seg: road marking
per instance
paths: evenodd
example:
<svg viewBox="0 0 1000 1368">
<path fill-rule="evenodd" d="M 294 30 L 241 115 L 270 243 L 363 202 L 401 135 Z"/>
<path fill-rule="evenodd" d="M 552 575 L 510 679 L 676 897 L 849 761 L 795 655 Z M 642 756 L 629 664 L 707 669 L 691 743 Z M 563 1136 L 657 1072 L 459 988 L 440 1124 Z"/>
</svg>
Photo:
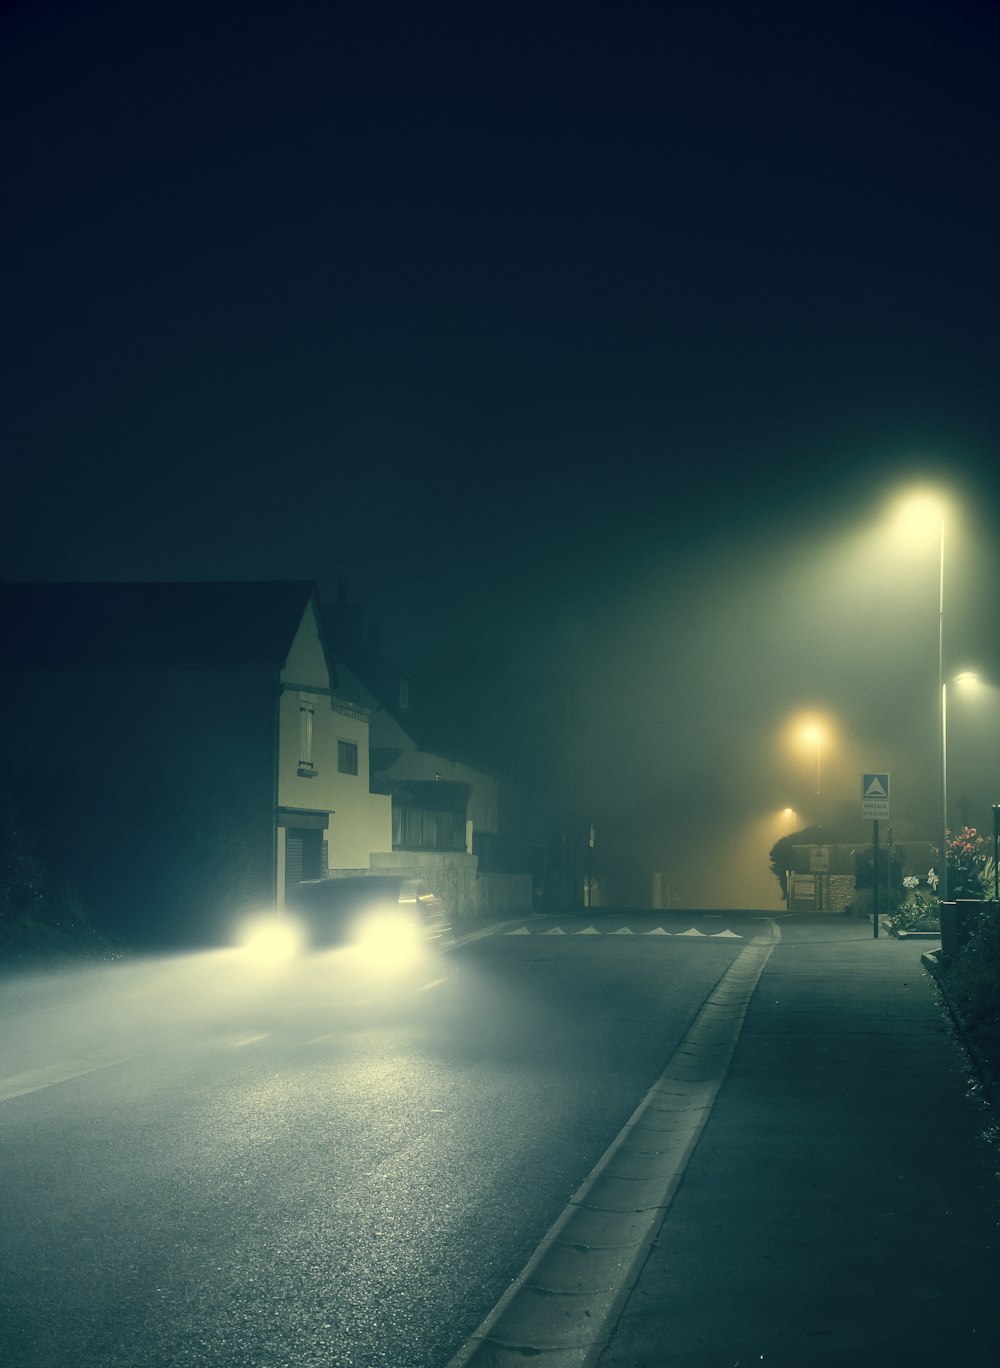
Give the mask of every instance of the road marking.
<svg viewBox="0 0 1000 1368">
<path fill-rule="evenodd" d="M 137 1056 L 130 1055 L 101 1060 L 89 1058 L 59 1062 L 11 1076 L 0 1081 L 0 1102 L 29 1093 L 47 1088 L 126 1061 Z"/>
<path fill-rule="evenodd" d="M 570 934 L 580 936 L 630 936 L 634 935 L 700 938 L 719 938 L 746 939 L 743 935 L 727 929 L 718 932 L 708 933 L 692 927 L 680 932 L 671 932 L 660 926 L 639 932 L 628 926 L 618 928 L 612 931 L 607 931 L 591 926 L 575 931 L 567 932 L 561 926 L 553 927 L 543 930 L 535 930 L 523 925 L 517 929 L 494 932 L 483 931 L 482 935 L 497 934 L 509 936 L 553 936 Z"/>
<path fill-rule="evenodd" d="M 529 1358 L 536 1368 L 593 1368 L 606 1347 L 651 1248 L 728 1071 L 750 1001 L 764 967 L 781 934 L 774 920 L 768 922 L 771 940 L 756 939 L 746 946 L 718 981 L 669 1064 L 536 1249 L 530 1260 L 477 1330 L 448 1363 L 445 1368 L 520 1368 Z"/>
<path fill-rule="evenodd" d="M 501 934 L 530 934 L 526 927 L 520 932 L 512 932 L 504 929 L 514 924 L 511 920 L 499 923 L 492 923 L 474 930 L 456 933 L 450 941 L 441 947 L 443 954 L 477 940 Z"/>
<path fill-rule="evenodd" d="M 444 976 L 427 982 L 421 985 L 417 991 L 421 993 L 430 991 L 445 984 L 449 980 Z"/>
</svg>

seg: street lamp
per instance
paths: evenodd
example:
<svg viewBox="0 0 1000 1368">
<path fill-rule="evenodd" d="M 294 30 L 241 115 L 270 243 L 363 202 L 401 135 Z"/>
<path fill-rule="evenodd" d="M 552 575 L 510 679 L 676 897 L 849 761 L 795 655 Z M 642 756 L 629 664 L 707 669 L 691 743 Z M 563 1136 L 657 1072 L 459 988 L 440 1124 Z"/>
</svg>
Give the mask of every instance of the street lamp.
<svg viewBox="0 0 1000 1368">
<path fill-rule="evenodd" d="M 816 784 L 817 806 L 817 825 L 821 824 L 822 813 L 821 804 L 821 750 L 823 738 L 822 729 L 816 725 L 812 724 L 803 729 L 802 738 L 809 744 L 815 744 L 816 750 Z"/>
<path fill-rule="evenodd" d="M 939 756 L 940 762 L 940 818 L 941 822 L 938 895 L 941 902 L 948 902 L 947 823 L 947 695 L 944 669 L 945 516 L 943 500 L 931 493 L 922 492 L 909 496 L 900 505 L 898 511 L 899 523 L 905 534 L 922 538 L 936 535 L 939 544 L 938 637 Z"/>
<path fill-rule="evenodd" d="M 941 685 L 942 770 L 942 819 L 946 841 L 948 826 L 947 819 L 947 699 L 948 681 L 943 679 Z M 982 681 L 976 672 L 967 670 L 955 675 L 951 682 L 961 690 L 975 690 Z M 946 871 L 941 874 L 942 885 L 947 893 L 947 876 Z M 943 846 L 943 864 L 947 865 L 946 846 Z M 943 895 L 941 900 L 946 900 Z"/>
</svg>

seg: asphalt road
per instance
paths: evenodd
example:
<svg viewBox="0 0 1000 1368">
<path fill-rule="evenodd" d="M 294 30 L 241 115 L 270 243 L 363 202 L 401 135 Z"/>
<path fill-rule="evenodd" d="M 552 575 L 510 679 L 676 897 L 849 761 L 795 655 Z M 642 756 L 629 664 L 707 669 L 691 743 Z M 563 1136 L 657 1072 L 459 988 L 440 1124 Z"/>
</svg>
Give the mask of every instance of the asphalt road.
<svg viewBox="0 0 1000 1368">
<path fill-rule="evenodd" d="M 525 922 L 466 943 L 446 957 L 446 977 L 388 1010 L 379 1000 L 341 1010 L 288 984 L 242 979 L 243 969 L 221 954 L 87 971 L 0 987 L 0 1135 L 4 1217 L 0 1231 L 0 1363 L 20 1368 L 440 1368 L 488 1313 L 662 1070 L 713 986 L 759 924 L 748 917 L 629 918 Z M 648 934 L 659 927 L 708 935 Z"/>
</svg>

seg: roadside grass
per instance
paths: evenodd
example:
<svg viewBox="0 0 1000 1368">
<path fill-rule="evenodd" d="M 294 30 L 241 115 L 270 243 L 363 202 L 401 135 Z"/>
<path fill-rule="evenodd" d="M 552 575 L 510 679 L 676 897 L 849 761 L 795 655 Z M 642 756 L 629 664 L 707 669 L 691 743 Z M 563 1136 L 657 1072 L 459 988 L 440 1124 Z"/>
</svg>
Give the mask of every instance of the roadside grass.
<svg viewBox="0 0 1000 1368">
<path fill-rule="evenodd" d="M 63 915 L 43 918 L 28 914 L 0 919 L 0 971 L 21 971 L 56 967 L 81 961 L 106 962 L 123 958 L 123 949 L 96 930 L 84 916 L 75 910 Z"/>
<path fill-rule="evenodd" d="M 1000 1078 L 1000 903 L 985 901 L 976 913 L 967 938 L 956 955 L 942 966 L 941 976 L 948 995 L 960 1015 L 971 1038 L 989 1062 L 995 1077 Z"/>
</svg>

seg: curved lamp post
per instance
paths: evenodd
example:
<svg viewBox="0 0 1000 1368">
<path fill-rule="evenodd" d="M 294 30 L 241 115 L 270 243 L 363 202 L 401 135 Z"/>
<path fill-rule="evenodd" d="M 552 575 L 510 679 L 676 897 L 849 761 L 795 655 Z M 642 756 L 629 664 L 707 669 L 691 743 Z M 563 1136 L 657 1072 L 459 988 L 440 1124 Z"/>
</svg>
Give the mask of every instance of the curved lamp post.
<svg viewBox="0 0 1000 1368">
<path fill-rule="evenodd" d="M 937 537 L 939 548 L 938 623 L 938 677 L 940 788 L 940 843 L 938 896 L 941 902 L 947 902 L 949 897 L 948 882 L 947 847 L 948 824 L 947 817 L 947 692 L 944 668 L 945 543 L 945 507 L 942 499 L 930 493 L 923 492 L 912 495 L 904 500 L 898 509 L 899 520 L 905 533 L 923 538 L 929 534 Z"/>
<path fill-rule="evenodd" d="M 802 732 L 803 740 L 810 744 L 815 744 L 816 752 L 816 786 L 817 808 L 816 817 L 817 825 L 821 825 L 822 821 L 821 792 L 821 755 L 822 743 L 824 738 L 822 729 L 814 724 L 809 724 Z"/>
</svg>

